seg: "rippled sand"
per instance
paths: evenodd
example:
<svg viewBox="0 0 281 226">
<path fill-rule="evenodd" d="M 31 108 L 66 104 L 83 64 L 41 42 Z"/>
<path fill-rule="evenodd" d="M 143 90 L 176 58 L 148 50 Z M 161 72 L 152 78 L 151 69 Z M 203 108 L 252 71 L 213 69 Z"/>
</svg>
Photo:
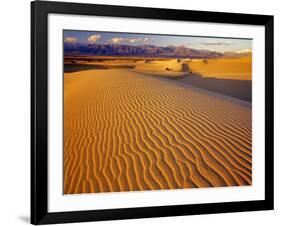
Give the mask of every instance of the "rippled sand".
<svg viewBox="0 0 281 226">
<path fill-rule="evenodd" d="M 64 74 L 64 194 L 129 191 L 207 187 L 251 185 L 251 164 L 252 142 L 251 107 L 243 105 L 237 102 L 205 92 L 181 86 L 174 82 L 161 78 L 123 69 L 109 69 L 105 70 L 89 70 Z"/>
</svg>

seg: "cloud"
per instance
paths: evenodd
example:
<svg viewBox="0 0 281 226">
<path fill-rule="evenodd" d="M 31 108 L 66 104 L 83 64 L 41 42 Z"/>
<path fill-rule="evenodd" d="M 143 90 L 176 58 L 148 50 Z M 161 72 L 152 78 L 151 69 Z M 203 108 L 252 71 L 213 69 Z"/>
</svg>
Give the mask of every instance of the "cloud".
<svg viewBox="0 0 281 226">
<path fill-rule="evenodd" d="M 107 40 L 111 43 L 117 44 L 126 42 L 133 43 L 145 43 L 150 41 L 154 39 L 152 38 L 146 38 L 148 37 L 142 38 L 128 38 L 117 37 L 113 38 L 109 40 Z"/>
<path fill-rule="evenodd" d="M 77 42 L 77 38 L 73 37 L 67 37 L 63 40 L 67 43 L 76 43 Z"/>
<path fill-rule="evenodd" d="M 154 40 L 153 38 L 147 38 L 147 37 L 143 39 L 143 42 L 146 42 Z"/>
<path fill-rule="evenodd" d="M 244 48 L 246 49 L 242 49 L 235 52 L 239 53 L 251 53 L 252 51 L 252 49 L 248 48 Z"/>
<path fill-rule="evenodd" d="M 220 45 L 218 46 L 225 45 L 231 45 L 231 42 L 227 41 L 219 41 L 217 42 L 202 42 L 200 43 L 207 46 L 211 46 Z"/>
<path fill-rule="evenodd" d="M 132 38 L 127 40 L 131 43 L 145 42 L 144 41 L 144 39 L 138 38 Z"/>
<path fill-rule="evenodd" d="M 101 35 L 95 35 L 97 34 L 93 35 L 92 35 L 88 37 L 88 41 L 91 43 L 96 43 L 101 37 Z"/>
<path fill-rule="evenodd" d="M 109 42 L 117 44 L 123 42 L 127 41 L 125 40 L 127 39 L 121 38 L 115 37 L 117 38 L 113 38 L 109 40 Z"/>
<path fill-rule="evenodd" d="M 144 37 L 146 38 L 130 38 L 128 41 L 131 43 L 139 43 L 140 42 L 145 43 L 153 40 L 154 39 L 150 38 Z"/>
</svg>

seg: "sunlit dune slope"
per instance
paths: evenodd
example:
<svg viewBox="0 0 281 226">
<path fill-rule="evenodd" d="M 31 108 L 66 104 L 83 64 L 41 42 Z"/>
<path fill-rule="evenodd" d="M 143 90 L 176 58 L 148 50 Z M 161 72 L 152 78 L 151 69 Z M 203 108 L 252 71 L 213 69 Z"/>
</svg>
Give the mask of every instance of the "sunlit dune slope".
<svg viewBox="0 0 281 226">
<path fill-rule="evenodd" d="M 139 70 L 156 71 L 169 71 L 180 72 L 184 72 L 183 64 L 180 59 L 175 59 L 171 60 L 154 60 L 139 62 L 136 65 L 135 69 Z"/>
<path fill-rule="evenodd" d="M 160 189 L 171 189 L 247 185 L 251 184 L 252 147 L 251 140 L 251 108 L 237 103 L 178 85 L 174 82 L 154 76 L 147 76 L 140 73 L 119 69 L 111 70 L 90 70 L 72 73 L 65 73 L 64 78 L 64 194 L 72 194 L 94 192 L 138 191 Z"/>
<path fill-rule="evenodd" d="M 233 58 L 225 58 L 209 59 L 205 59 L 193 60 L 188 62 L 189 66 L 193 73 L 197 73 L 205 77 L 213 77 L 225 79 L 249 80 L 253 79 L 252 78 L 252 57 L 250 56 L 245 56 L 247 57 Z"/>
</svg>

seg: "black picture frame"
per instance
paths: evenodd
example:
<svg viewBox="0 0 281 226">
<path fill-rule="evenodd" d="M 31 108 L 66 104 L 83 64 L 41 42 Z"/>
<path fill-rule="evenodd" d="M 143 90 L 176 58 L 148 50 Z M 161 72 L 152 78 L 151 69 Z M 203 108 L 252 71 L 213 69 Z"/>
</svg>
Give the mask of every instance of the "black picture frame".
<svg viewBox="0 0 281 226">
<path fill-rule="evenodd" d="M 78 222 L 123 219 L 175 216 L 183 215 L 221 213 L 232 212 L 267 210 L 272 210 L 274 207 L 274 201 L 273 144 L 274 102 L 273 89 L 274 85 L 273 76 L 273 16 L 230 13 L 197 11 L 166 9 L 118 6 L 54 2 L 35 1 L 31 3 L 31 224 L 44 224 Z M 48 212 L 48 160 L 47 156 L 48 146 L 48 73 L 47 43 L 48 13 L 86 15 L 158 19 L 167 20 L 208 22 L 232 24 L 264 25 L 265 29 L 265 131 L 265 199 L 256 201 L 229 202 L 166 206 L 100 210 L 61 212 Z"/>
</svg>

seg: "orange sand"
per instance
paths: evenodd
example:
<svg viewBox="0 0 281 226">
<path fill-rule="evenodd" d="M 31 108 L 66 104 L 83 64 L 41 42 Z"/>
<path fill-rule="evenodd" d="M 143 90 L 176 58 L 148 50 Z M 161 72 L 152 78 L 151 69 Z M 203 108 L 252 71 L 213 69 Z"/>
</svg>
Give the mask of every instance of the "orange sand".
<svg viewBox="0 0 281 226">
<path fill-rule="evenodd" d="M 220 58 L 216 59 L 198 60 L 193 60 L 189 62 L 188 63 L 193 73 L 196 73 L 201 75 L 204 77 L 211 77 L 227 79 L 248 80 L 252 80 L 252 57 L 250 56 L 245 56 L 247 57 L 233 58 Z"/>
<path fill-rule="evenodd" d="M 251 169 L 252 141 L 251 108 L 226 98 L 218 97 L 202 91 L 185 87 L 158 76 L 151 76 L 123 69 L 108 69 L 104 70 L 88 70 L 64 74 L 64 193 L 69 194 L 101 192 L 135 191 L 142 190 L 169 189 L 247 185 L 251 184 Z"/>
</svg>

